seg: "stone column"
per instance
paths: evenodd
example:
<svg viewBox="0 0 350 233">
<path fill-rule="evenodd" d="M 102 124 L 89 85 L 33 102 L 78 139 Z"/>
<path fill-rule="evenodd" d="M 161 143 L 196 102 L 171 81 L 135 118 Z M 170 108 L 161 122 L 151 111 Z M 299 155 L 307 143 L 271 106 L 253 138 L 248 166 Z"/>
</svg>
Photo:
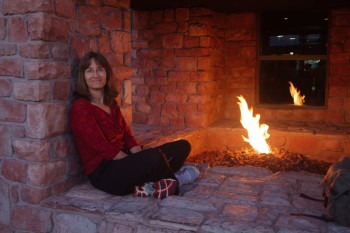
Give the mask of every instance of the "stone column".
<svg viewBox="0 0 350 233">
<path fill-rule="evenodd" d="M 47 232 L 52 229 L 51 212 L 40 206 L 40 202 L 50 196 L 67 190 L 81 181 L 83 176 L 80 162 L 69 128 L 69 112 L 72 98 L 73 84 L 72 68 L 76 59 L 89 50 L 99 51 L 107 56 L 112 65 L 117 77 L 121 80 L 123 94 L 119 100 L 127 121 L 131 123 L 131 69 L 129 68 L 131 47 L 130 34 L 130 13 L 128 0 L 113 1 L 35 0 L 30 1 L 14 0 L 1 0 L 0 5 L 0 166 L 0 232 L 10 231 Z"/>
</svg>

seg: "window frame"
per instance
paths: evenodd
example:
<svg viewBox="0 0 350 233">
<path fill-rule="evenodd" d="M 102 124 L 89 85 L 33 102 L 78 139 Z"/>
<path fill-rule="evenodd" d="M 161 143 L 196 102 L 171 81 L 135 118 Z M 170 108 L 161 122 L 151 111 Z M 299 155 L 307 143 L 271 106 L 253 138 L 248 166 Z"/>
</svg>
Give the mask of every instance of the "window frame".
<svg viewBox="0 0 350 233">
<path fill-rule="evenodd" d="M 313 55 L 298 55 L 300 54 L 292 55 L 288 54 L 274 55 L 261 55 L 262 47 L 262 41 L 263 39 L 261 34 L 262 22 L 262 12 L 257 12 L 257 47 L 256 51 L 257 55 L 257 66 L 256 79 L 255 98 L 255 102 L 257 107 L 263 107 L 285 109 L 291 109 L 289 108 L 298 109 L 328 109 L 328 103 L 329 75 L 329 53 L 330 31 L 330 13 L 328 10 L 327 15 L 328 19 L 327 26 L 326 54 L 324 55 L 317 54 Z M 325 94 L 324 105 L 320 106 L 308 105 L 298 106 L 291 104 L 267 104 L 261 103 L 260 98 L 260 74 L 261 70 L 260 65 L 261 61 L 291 61 L 295 60 L 324 60 L 326 64 L 325 77 Z M 295 11 L 297 14 L 298 10 L 292 10 L 289 12 Z"/>
</svg>

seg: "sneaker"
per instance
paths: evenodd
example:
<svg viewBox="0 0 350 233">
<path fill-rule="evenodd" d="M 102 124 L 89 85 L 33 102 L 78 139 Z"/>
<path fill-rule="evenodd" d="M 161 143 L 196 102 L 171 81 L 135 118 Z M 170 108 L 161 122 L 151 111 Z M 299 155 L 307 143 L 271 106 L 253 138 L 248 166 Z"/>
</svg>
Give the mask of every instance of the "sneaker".
<svg viewBox="0 0 350 233">
<path fill-rule="evenodd" d="M 193 182 L 199 175 L 200 173 L 198 169 L 196 167 L 192 166 L 183 166 L 182 168 L 175 173 L 176 178 L 179 180 L 180 186 Z"/>
<path fill-rule="evenodd" d="M 144 185 L 140 186 L 135 186 L 135 195 L 141 197 L 148 197 L 153 196 L 154 198 L 161 199 L 165 198 L 171 195 L 176 194 L 178 190 L 179 184 L 177 180 L 172 179 L 168 178 L 170 179 L 162 179 L 156 182 L 146 182 Z"/>
</svg>

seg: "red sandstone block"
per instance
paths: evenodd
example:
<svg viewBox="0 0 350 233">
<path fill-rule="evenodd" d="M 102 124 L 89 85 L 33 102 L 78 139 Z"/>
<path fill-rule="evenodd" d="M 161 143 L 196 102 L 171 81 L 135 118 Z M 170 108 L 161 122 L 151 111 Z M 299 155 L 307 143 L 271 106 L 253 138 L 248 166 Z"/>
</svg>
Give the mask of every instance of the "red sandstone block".
<svg viewBox="0 0 350 233">
<path fill-rule="evenodd" d="M 177 30 L 177 24 L 175 23 L 158 23 L 155 27 L 155 32 L 158 33 L 162 34 L 169 33 L 175 33 Z"/>
<path fill-rule="evenodd" d="M 68 131 L 67 106 L 64 104 L 53 103 L 45 104 L 41 104 L 32 104 L 28 106 L 27 115 L 27 133 L 29 137 L 40 139 L 53 137 L 54 136 L 60 135 Z"/>
<path fill-rule="evenodd" d="M 318 152 L 318 148 L 320 148 L 321 144 L 319 144 L 323 141 L 321 141 L 316 137 L 312 135 L 308 135 L 299 133 L 300 134 L 296 134 L 290 135 L 289 140 L 289 150 L 298 153 L 300 153 L 308 155 L 316 154 Z"/>
<path fill-rule="evenodd" d="M 121 10 L 113 7 L 102 7 L 101 10 L 101 25 L 104 29 L 111 30 L 118 30 L 122 29 L 122 22 L 123 24 L 122 18 L 122 14 Z"/>
<path fill-rule="evenodd" d="M 212 42 L 211 43 L 211 38 L 208 36 L 201 36 L 200 39 L 200 46 L 203 47 L 210 47 Z"/>
<path fill-rule="evenodd" d="M 331 74 L 334 75 L 350 75 L 350 64 L 348 63 L 344 64 L 333 64 L 331 67 Z"/>
<path fill-rule="evenodd" d="M 12 160 L 7 160 L 7 159 L 2 161 L 1 173 L 6 179 L 22 183 L 24 183 L 26 182 L 26 178 L 27 164 L 23 162 L 11 159 Z"/>
<path fill-rule="evenodd" d="M 85 36 L 98 36 L 100 33 L 100 19 L 101 21 L 100 14 L 100 9 L 98 6 L 84 5 L 80 5 L 77 11 L 76 21 L 77 27 L 76 29 L 78 33 L 79 33 Z"/>
<path fill-rule="evenodd" d="M 132 41 L 132 48 L 137 50 L 142 49 L 148 48 L 149 46 L 148 47 L 148 42 L 146 41 Z"/>
<path fill-rule="evenodd" d="M 162 104 L 160 103 L 165 103 L 165 94 L 160 93 L 156 92 L 151 92 L 149 99 L 149 102 L 152 103 L 157 103 Z M 133 98 L 134 102 L 139 103 L 145 103 L 146 101 L 146 100 L 145 96 L 144 96 L 139 99 L 134 100 L 135 98 L 134 96 Z"/>
<path fill-rule="evenodd" d="M 346 53 L 334 53 L 329 55 L 329 60 L 330 64 L 348 64 L 350 60 L 350 54 Z"/>
<path fill-rule="evenodd" d="M 131 33 L 115 31 L 117 32 L 111 32 L 111 46 L 113 51 L 121 53 L 126 53 L 131 51 L 131 38 L 130 34 Z"/>
<path fill-rule="evenodd" d="M 209 48 L 191 48 L 191 56 L 195 56 L 200 57 L 211 55 L 213 51 Z"/>
<path fill-rule="evenodd" d="M 51 46 L 51 51 L 52 57 L 55 61 L 56 60 L 68 61 L 69 57 L 69 50 L 68 45 L 64 44 L 55 44 Z"/>
<path fill-rule="evenodd" d="M 49 46 L 47 43 L 25 43 L 27 44 L 20 45 L 19 48 L 19 52 L 20 56 L 28 58 L 42 59 L 46 59 L 49 58 L 50 55 Z"/>
<path fill-rule="evenodd" d="M 18 158 L 22 160 L 29 161 L 41 162 L 48 161 L 49 159 L 50 143 L 46 141 L 42 141 L 27 139 L 15 139 L 12 144 L 13 148 L 14 155 Z"/>
<path fill-rule="evenodd" d="M 184 104 L 185 103 L 188 101 L 188 96 L 185 92 L 185 94 L 172 93 L 168 93 L 165 98 L 165 101 L 168 103 Z"/>
<path fill-rule="evenodd" d="M 159 66 L 159 68 L 164 69 L 174 69 L 175 67 L 175 58 L 173 57 L 167 57 L 162 59 L 161 60 Z"/>
<path fill-rule="evenodd" d="M 72 19 L 72 21 L 75 17 L 75 10 L 76 12 L 75 2 L 71 0 L 55 0 L 54 2 L 56 15 L 67 19 Z"/>
<path fill-rule="evenodd" d="M 37 61 L 30 61 L 25 63 L 25 75 L 26 79 L 32 80 L 36 80 L 41 79 L 39 80 L 58 79 L 66 79 L 70 78 L 71 74 L 70 66 L 66 63 L 59 62 Z"/>
<path fill-rule="evenodd" d="M 175 20 L 178 21 L 187 21 L 189 20 L 190 12 L 189 8 L 179 8 L 175 9 Z"/>
<path fill-rule="evenodd" d="M 15 102 L 14 101 L 0 100 L 0 110 L 1 108 L 0 115 L 0 119 L 1 121 L 10 122 L 16 122 L 21 123 L 25 121 L 26 117 L 26 105 L 21 103 Z"/>
<path fill-rule="evenodd" d="M 243 28 L 245 29 L 231 29 L 226 31 L 225 35 L 225 39 L 228 41 L 241 41 L 252 40 L 256 40 L 256 34 L 255 29 L 249 29 Z"/>
<path fill-rule="evenodd" d="M 190 97 L 188 102 L 190 103 L 199 104 L 205 104 L 211 101 L 211 96 L 209 95 L 191 95 L 188 97 Z"/>
<path fill-rule="evenodd" d="M 76 153 L 76 151 L 74 141 L 72 138 L 73 137 L 62 137 L 64 136 L 57 138 L 52 144 L 52 150 L 55 158 L 63 158 Z"/>
<path fill-rule="evenodd" d="M 37 14 L 33 15 L 29 15 L 28 18 L 28 30 L 30 34 L 30 38 L 33 40 L 56 41 L 65 42 L 67 42 L 68 38 L 68 26 L 67 22 L 63 19 L 57 18 L 52 17 L 52 16 L 41 14 Z"/>
<path fill-rule="evenodd" d="M 188 82 L 189 80 L 189 72 L 171 72 L 173 71 L 169 72 L 169 82 Z"/>
<path fill-rule="evenodd" d="M 171 8 L 169 9 L 165 9 L 164 12 L 164 22 L 174 22 L 175 17 L 175 13 L 173 8 L 172 10 Z"/>
<path fill-rule="evenodd" d="M 176 93 L 182 93 L 190 95 L 192 94 L 196 94 L 197 92 L 197 83 L 195 82 L 180 82 L 179 84 L 178 82 L 176 89 Z"/>
<path fill-rule="evenodd" d="M 182 48 L 183 44 L 183 35 L 179 34 L 165 34 L 167 35 L 163 35 L 162 40 L 162 44 L 165 49 L 172 48 Z"/>
<path fill-rule="evenodd" d="M 131 15 L 130 11 L 123 11 L 123 27 L 124 31 L 130 32 L 131 30 Z"/>
<path fill-rule="evenodd" d="M 189 26 L 189 36 L 205 36 L 210 35 L 209 30 L 207 25 L 199 24 L 194 24 L 193 26 L 193 24 Z"/>
<path fill-rule="evenodd" d="M 142 104 L 136 104 L 135 107 L 136 111 L 139 112 L 146 113 L 146 114 L 151 112 L 151 106 L 145 103 L 140 103 Z"/>
<path fill-rule="evenodd" d="M 214 86 L 212 82 L 201 82 L 197 84 L 197 94 L 212 94 L 214 90 Z"/>
<path fill-rule="evenodd" d="M 103 3 L 107 5 L 115 6 L 116 7 L 129 8 L 130 6 L 130 0 L 103 0 Z"/>
<path fill-rule="evenodd" d="M 350 28 L 346 27 L 331 27 L 330 31 L 332 40 L 335 44 L 338 41 L 343 42 L 341 41 L 349 37 L 350 33 Z"/>
<path fill-rule="evenodd" d="M 187 22 L 178 22 L 177 25 L 178 25 L 177 28 L 177 32 L 182 33 L 184 33 L 188 32 L 189 28 L 189 23 Z"/>
<path fill-rule="evenodd" d="M 31 185 L 40 186 L 44 186 L 51 185 L 58 182 L 64 178 L 66 174 L 66 162 L 62 161 L 56 161 L 54 162 L 47 163 L 33 164 L 29 164 L 28 169 L 28 181 Z"/>
<path fill-rule="evenodd" d="M 0 76 L 7 76 L 22 77 L 23 75 L 23 60 L 21 59 L 11 59 L 5 58 L 1 59 L 0 57 L 0 68 L 1 66 L 0 72 Z"/>
<path fill-rule="evenodd" d="M 7 44 L 4 43 L 0 44 L 0 57 L 2 56 L 6 56 L 15 55 L 17 51 L 17 46 L 14 44 Z"/>
<path fill-rule="evenodd" d="M 176 88 L 176 84 L 172 84 L 170 85 L 164 85 L 160 86 L 160 91 L 163 93 L 172 93 L 174 92 Z"/>
<path fill-rule="evenodd" d="M 201 127 L 207 127 L 209 124 L 207 117 L 207 115 L 202 113 L 188 113 L 190 114 L 186 114 L 185 120 L 186 124 L 186 127 L 196 127 L 194 128 Z"/>
<path fill-rule="evenodd" d="M 156 37 L 156 31 L 155 33 L 154 29 L 141 29 L 143 30 L 139 30 L 137 35 L 136 39 L 141 40 L 149 41 L 147 42 L 150 44 L 155 41 L 154 40 L 158 39 Z"/>
<path fill-rule="evenodd" d="M 79 58 L 80 58 L 90 51 L 97 51 L 97 46 L 96 41 L 95 39 L 91 39 L 83 38 L 85 39 L 79 38 L 74 38 L 74 36 L 71 40 L 72 48 L 72 55 L 74 59 Z"/>
<path fill-rule="evenodd" d="M 52 217 L 52 213 L 49 211 L 45 209 L 31 206 L 14 206 L 13 209 L 11 217 L 13 227 L 26 231 L 33 232 L 48 232 L 52 230 L 53 226 Z"/>
<path fill-rule="evenodd" d="M 28 186 L 24 186 L 21 190 L 21 200 L 27 203 L 34 204 L 38 204 L 43 200 L 51 196 L 52 195 L 51 190 L 51 188 L 41 189 L 36 189 Z"/>
<path fill-rule="evenodd" d="M 148 117 L 147 115 L 142 113 L 138 113 L 134 111 L 133 110 L 132 120 L 133 118 L 133 123 L 140 124 L 147 124 L 148 122 Z"/>
<path fill-rule="evenodd" d="M 50 83 L 34 82 L 29 82 L 31 83 L 25 82 L 14 82 L 14 86 L 13 93 L 14 97 L 18 100 L 31 101 L 44 101 L 49 100 L 50 96 L 50 92 L 51 86 L 50 88 Z"/>
<path fill-rule="evenodd" d="M 151 11 L 140 11 L 134 10 L 133 12 L 133 16 L 132 27 L 137 30 L 146 29 L 148 27 Z"/>
<path fill-rule="evenodd" d="M 169 119 L 169 126 L 182 127 L 186 126 L 185 125 L 185 121 L 184 117 L 171 117 L 167 118 Z"/>
<path fill-rule="evenodd" d="M 0 127 L 0 157 L 9 157 L 12 155 L 11 140 L 11 126 L 9 125 L 1 124 Z"/>
<path fill-rule="evenodd" d="M 348 14 L 346 15 L 336 15 L 332 17 L 332 26 L 350 26 L 350 15 Z"/>
<path fill-rule="evenodd" d="M 69 95 L 71 92 L 71 84 L 70 80 L 57 80 L 59 81 L 54 81 L 53 86 L 52 98 L 55 100 L 68 100 L 69 96 Z"/>
<path fill-rule="evenodd" d="M 189 72 L 189 80 L 192 81 L 198 82 L 209 81 L 211 78 L 208 71 L 199 71 L 195 72 Z"/>
<path fill-rule="evenodd" d="M 175 52 L 176 57 L 188 57 L 192 56 L 191 51 L 191 49 L 176 49 Z"/>
<path fill-rule="evenodd" d="M 0 18 L 0 40 L 4 40 L 5 38 L 6 33 L 6 29 L 5 18 Z"/>
<path fill-rule="evenodd" d="M 256 22 L 255 13 L 242 13 L 238 14 L 231 14 L 227 16 L 227 24 L 228 28 L 243 28 L 241 27 L 248 28 L 255 28 L 256 26 Z"/>
<path fill-rule="evenodd" d="M 21 17 L 12 17 L 10 18 L 9 18 L 7 23 L 8 37 L 8 41 L 13 42 L 23 42 L 27 41 L 28 37 L 27 25 L 26 24 L 25 20 Z"/>
<path fill-rule="evenodd" d="M 253 58 L 253 59 L 257 57 L 256 56 L 257 52 L 256 47 L 244 47 L 240 49 L 240 53 L 242 57 L 242 58 L 246 59 Z"/>
<path fill-rule="evenodd" d="M 329 88 L 329 97 L 347 97 L 348 95 L 348 87 L 344 86 L 334 86 Z"/>
<path fill-rule="evenodd" d="M 178 116 L 178 112 L 176 107 L 175 104 L 165 104 L 162 106 L 161 113 L 161 117 L 176 117 Z"/>
<path fill-rule="evenodd" d="M 13 14 L 19 14 L 37 12 L 44 12 L 51 13 L 54 11 L 53 2 L 48 0 L 33 0 L 29 1 L 17 0 L 4 0 L 2 6 L 2 12 L 4 15 Z"/>
<path fill-rule="evenodd" d="M 181 103 L 176 103 L 176 106 L 180 114 L 181 113 L 186 113 L 193 112 L 197 112 L 197 106 L 198 106 L 197 104 L 189 103 L 185 102 L 183 103 L 179 102 Z"/>
<path fill-rule="evenodd" d="M 5 97 L 5 96 L 9 96 L 11 95 L 12 85 L 9 79 L 3 79 L 1 80 L 0 81 L 0 96 Z"/>
<path fill-rule="evenodd" d="M 150 17 L 151 21 L 156 23 L 163 22 L 164 22 L 164 11 L 162 10 L 152 10 L 150 13 Z"/>
<path fill-rule="evenodd" d="M 193 57 L 177 57 L 176 60 L 176 70 L 179 71 L 196 71 L 197 69 L 197 58 Z"/>
<path fill-rule="evenodd" d="M 200 46 L 199 37 L 185 37 L 184 40 L 184 47 L 187 48 L 198 47 Z"/>
<path fill-rule="evenodd" d="M 118 67 L 114 69 L 113 70 L 114 75 L 117 79 L 122 80 L 126 79 L 131 78 L 132 74 L 132 69 L 128 67 L 123 66 L 119 66 L 121 67 Z"/>
</svg>

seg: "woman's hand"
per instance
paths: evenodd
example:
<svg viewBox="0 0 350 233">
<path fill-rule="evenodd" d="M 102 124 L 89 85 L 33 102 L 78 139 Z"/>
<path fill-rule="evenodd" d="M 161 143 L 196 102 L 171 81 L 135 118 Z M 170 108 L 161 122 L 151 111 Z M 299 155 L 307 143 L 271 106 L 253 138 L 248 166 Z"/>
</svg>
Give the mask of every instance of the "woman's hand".
<svg viewBox="0 0 350 233">
<path fill-rule="evenodd" d="M 133 155 L 134 154 L 143 150 L 141 148 L 140 146 L 135 146 L 131 148 L 130 151 Z"/>
<path fill-rule="evenodd" d="M 113 160 L 117 160 L 122 159 L 128 156 L 129 155 L 124 152 L 125 151 L 120 150 L 117 155 L 113 158 Z"/>
</svg>

